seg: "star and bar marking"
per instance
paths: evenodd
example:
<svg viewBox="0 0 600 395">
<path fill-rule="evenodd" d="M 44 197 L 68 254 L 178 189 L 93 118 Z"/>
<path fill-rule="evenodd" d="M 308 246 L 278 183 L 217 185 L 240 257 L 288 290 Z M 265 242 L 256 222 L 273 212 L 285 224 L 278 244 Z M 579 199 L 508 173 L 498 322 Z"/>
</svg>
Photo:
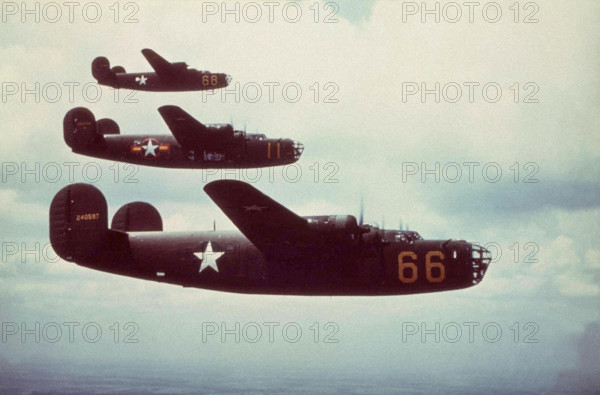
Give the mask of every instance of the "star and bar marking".
<svg viewBox="0 0 600 395">
<path fill-rule="evenodd" d="M 153 139 L 148 139 L 146 145 L 141 147 L 145 150 L 145 152 L 144 156 L 146 157 L 150 155 L 154 156 L 155 157 L 157 156 L 156 151 L 156 150 L 159 146 L 159 144 L 155 145 L 151 144 L 153 143 Z"/>
<path fill-rule="evenodd" d="M 252 211 L 261 212 L 266 209 L 267 209 L 267 207 L 255 205 L 247 206 L 242 206 L 242 208 L 246 211 Z"/>
<path fill-rule="evenodd" d="M 166 155 L 168 156 L 170 152 L 170 144 L 164 144 L 160 143 L 157 139 L 150 137 L 145 139 L 140 142 L 140 140 L 135 140 L 133 144 L 130 148 L 130 152 L 137 155 L 141 156 L 146 159 L 150 160 L 154 160 L 160 156 Z"/>
<path fill-rule="evenodd" d="M 141 77 L 135 77 L 135 81 L 139 83 L 140 87 L 142 85 L 146 85 L 147 77 L 146 78 L 143 74 Z"/>
<path fill-rule="evenodd" d="M 199 269 L 200 274 L 204 269 L 211 268 L 215 271 L 219 272 L 217 261 L 219 258 L 225 254 L 225 252 L 213 251 L 212 244 L 210 240 L 203 252 L 194 252 L 194 254 L 197 258 L 201 260 L 201 265 Z"/>
</svg>

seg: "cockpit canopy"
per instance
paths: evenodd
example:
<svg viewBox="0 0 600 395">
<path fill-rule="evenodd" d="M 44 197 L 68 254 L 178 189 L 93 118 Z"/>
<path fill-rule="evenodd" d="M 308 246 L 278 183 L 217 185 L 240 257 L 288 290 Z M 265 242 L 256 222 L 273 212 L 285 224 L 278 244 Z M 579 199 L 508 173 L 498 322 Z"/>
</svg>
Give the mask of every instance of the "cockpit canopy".
<svg viewBox="0 0 600 395">
<path fill-rule="evenodd" d="M 184 62 L 174 62 L 176 63 L 172 63 L 172 67 L 176 70 L 184 70 L 188 68 L 188 65 Z"/>
<path fill-rule="evenodd" d="M 396 231 L 394 235 L 394 241 L 399 242 L 413 243 L 414 242 L 418 240 L 423 240 L 423 238 L 418 232 L 412 231 L 406 231 L 402 230 L 404 231 Z"/>
<path fill-rule="evenodd" d="M 213 123 L 215 124 L 206 124 L 207 127 L 213 128 L 218 130 L 227 131 L 233 131 L 233 127 L 229 124 L 217 123 Z"/>
<path fill-rule="evenodd" d="M 246 138 L 250 140 L 264 140 L 267 138 L 265 134 L 260 134 L 256 133 L 250 134 L 246 134 Z"/>
</svg>

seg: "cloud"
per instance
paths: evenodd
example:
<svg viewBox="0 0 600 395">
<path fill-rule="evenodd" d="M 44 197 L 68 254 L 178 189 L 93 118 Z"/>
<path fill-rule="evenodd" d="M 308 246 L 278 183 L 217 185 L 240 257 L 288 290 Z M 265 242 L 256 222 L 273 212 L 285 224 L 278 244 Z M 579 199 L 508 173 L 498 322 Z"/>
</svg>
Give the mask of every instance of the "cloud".
<svg viewBox="0 0 600 395">
<path fill-rule="evenodd" d="M 577 361 L 575 369 L 571 370 L 563 371 L 558 374 L 557 381 L 553 390 L 569 392 L 569 393 L 596 394 L 600 386 L 600 322 L 592 322 L 587 325 L 583 333 L 578 337 L 576 341 Z"/>
<path fill-rule="evenodd" d="M 596 269 L 600 269 L 600 250 L 591 248 L 586 251 L 585 256 L 585 260 L 586 264 L 589 268 Z"/>
<path fill-rule="evenodd" d="M 357 214 L 361 193 L 365 198 L 365 219 L 395 227 L 400 219 L 428 238 L 459 238 L 500 244 L 503 254 L 477 287 L 456 292 L 389 298 L 309 298 L 233 295 L 154 283 L 97 272 L 62 261 L 44 267 L 16 257 L 0 266 L 0 302 L 4 321 L 97 320 L 106 326 L 130 320 L 140 323 L 143 347 L 130 354 L 121 344 L 97 348 L 86 344 L 64 350 L 18 343 L 2 354 L 10 360 L 64 359 L 96 361 L 102 359 L 169 360 L 177 368 L 180 356 L 199 370 L 246 355 L 236 366 L 249 367 L 256 359 L 297 369 L 312 363 L 325 370 L 341 364 L 356 375 L 353 364 L 360 357 L 372 371 L 389 372 L 389 366 L 420 366 L 442 370 L 449 366 L 488 367 L 495 377 L 512 384 L 516 369 L 527 375 L 538 368 L 546 373 L 565 361 L 548 358 L 547 345 L 564 342 L 564 334 L 583 325 L 598 308 L 599 165 L 598 115 L 598 52 L 597 21 L 600 7 L 596 2 L 543 4 L 542 24 L 513 24 L 508 13 L 500 24 L 477 23 L 401 23 L 402 2 L 365 2 L 351 10 L 344 2 L 339 24 L 313 23 L 310 2 L 303 2 L 305 19 L 295 25 L 281 20 L 280 13 L 274 23 L 221 23 L 220 15 L 202 21 L 202 2 L 178 2 L 176 7 L 162 2 L 140 3 L 139 24 L 114 24 L 110 19 L 97 23 L 7 23 L 0 48 L 2 80 L 28 84 L 73 81 L 83 84 L 91 81 L 90 62 L 101 54 L 130 71 L 150 70 L 138 50 L 149 46 L 173 61 L 185 61 L 193 67 L 231 73 L 235 83 L 298 82 L 304 91 L 299 103 L 287 103 L 279 90 L 272 104 L 264 97 L 259 103 L 194 93 L 136 94 L 137 104 L 117 101 L 107 88 L 97 103 L 86 101 L 78 87 L 74 102 L 38 103 L 15 94 L 0 106 L 4 132 L 0 152 L 3 162 L 33 167 L 57 162 L 65 173 L 57 183 L 13 175 L 0 185 L 0 211 L 2 240 L 47 242 L 48 206 L 55 193 L 67 183 L 86 181 L 80 169 L 91 162 L 101 166 L 103 177 L 96 185 L 105 193 L 111 214 L 128 201 L 145 200 L 158 207 L 168 230 L 211 230 L 214 218 L 220 230 L 234 227 L 202 191 L 208 171 L 136 168 L 135 183 L 124 183 L 125 169 L 122 165 L 116 182 L 113 163 L 74 155 L 62 141 L 62 118 L 69 109 L 83 104 L 98 116 L 116 119 L 124 135 L 169 132 L 155 108 L 176 103 L 203 122 L 233 122 L 274 137 L 287 136 L 304 142 L 306 149 L 300 163 L 303 175 L 297 183 L 286 181 L 281 172 L 267 173 L 253 185 L 299 214 Z M 280 345 L 199 344 L 199 327 L 205 321 L 262 321 L 338 322 L 342 343 L 335 348 Z M 506 334 L 515 321 L 539 323 L 542 344 L 522 349 L 486 344 L 408 346 L 400 341 L 401 322 L 406 321 L 501 321 Z M 504 92 L 500 103 L 489 103 L 478 93 L 474 104 L 465 99 L 457 103 L 422 101 L 419 94 L 402 101 L 403 82 L 425 83 L 428 88 L 467 81 L 497 82 Z M 403 183 L 403 162 L 425 163 L 429 166 L 479 161 L 476 182 L 470 183 L 464 168 L 460 183 L 421 181 L 420 173 Z M 538 104 L 514 103 L 514 84 L 518 82 L 522 99 L 527 81 L 539 85 Z M 501 164 L 504 178 L 495 184 L 482 179 L 481 167 L 490 162 Z M 531 161 L 539 166 L 538 184 L 522 183 Z M 577 369 L 597 374 L 597 362 L 586 353 Z M 328 82 L 336 85 L 335 103 L 323 103 Z M 536 244 L 538 263 L 523 261 L 534 250 L 525 248 L 527 242 Z M 67 177 L 65 162 L 78 163 L 74 181 Z M 591 351 L 597 329 L 592 328 L 585 339 Z M 519 182 L 510 166 L 519 162 Z M 501 2 L 506 11 L 515 2 Z M 513 369 L 496 369 L 498 363 Z M 338 170 L 324 167 L 333 162 Z"/>
<path fill-rule="evenodd" d="M 571 273 L 559 275 L 555 279 L 557 286 L 561 293 L 567 296 L 597 296 L 600 292 L 600 288 L 597 284 L 590 282 L 590 279 Z"/>
<path fill-rule="evenodd" d="M 340 0 L 342 1 L 333 2 L 334 7 L 327 7 L 327 11 L 326 14 L 331 16 L 336 15 L 333 13 L 339 13 L 339 15 L 346 18 L 354 23 L 361 22 L 365 22 L 370 16 L 373 8 L 376 2 L 375 0 L 363 0 L 359 1 L 353 0 Z"/>
</svg>

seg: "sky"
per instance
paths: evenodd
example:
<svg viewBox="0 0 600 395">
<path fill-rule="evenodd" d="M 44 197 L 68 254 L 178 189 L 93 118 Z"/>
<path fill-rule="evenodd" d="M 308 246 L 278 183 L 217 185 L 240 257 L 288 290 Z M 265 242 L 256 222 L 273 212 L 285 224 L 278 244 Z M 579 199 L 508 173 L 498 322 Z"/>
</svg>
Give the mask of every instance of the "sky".
<svg viewBox="0 0 600 395">
<path fill-rule="evenodd" d="M 0 29 L 1 134 L 0 234 L 2 241 L 0 268 L 0 368 L 70 374 L 82 365 L 111 377 L 128 370 L 182 375 L 201 384 L 238 380 L 260 389 L 262 377 L 285 379 L 289 389 L 306 382 L 365 383 L 377 378 L 400 391 L 412 383 L 435 390 L 461 384 L 477 388 L 483 381 L 495 383 L 504 391 L 590 391 L 598 388 L 600 341 L 600 237 L 599 31 L 600 4 L 594 1 L 483 2 L 472 8 L 452 2 L 371 1 L 237 2 L 167 1 L 75 4 L 3 2 Z M 55 193 L 70 182 L 91 182 L 105 193 L 111 216 L 123 204 L 139 199 L 158 208 L 168 231 L 218 229 L 235 228 L 203 192 L 205 183 L 222 178 L 245 180 L 300 215 L 357 214 L 363 195 L 366 221 L 395 229 L 402 224 L 430 239 L 462 239 L 488 246 L 495 258 L 483 282 L 471 289 L 435 294 L 373 298 L 236 295 L 141 281 L 89 270 L 58 259 L 48 245 L 48 207 Z M 84 105 L 99 118 L 115 119 L 123 134 L 169 133 L 156 108 L 168 104 L 178 105 L 203 123 L 233 122 L 236 128 L 299 140 L 306 148 L 297 165 L 254 171 L 211 171 L 140 168 L 73 154 L 62 139 L 62 118 L 69 109 Z M 139 50 L 150 47 L 170 61 L 185 61 L 190 67 L 231 74 L 232 86 L 221 92 L 160 93 L 117 91 L 96 85 L 91 75 L 90 62 L 98 55 L 133 72 L 150 70 Z"/>
</svg>

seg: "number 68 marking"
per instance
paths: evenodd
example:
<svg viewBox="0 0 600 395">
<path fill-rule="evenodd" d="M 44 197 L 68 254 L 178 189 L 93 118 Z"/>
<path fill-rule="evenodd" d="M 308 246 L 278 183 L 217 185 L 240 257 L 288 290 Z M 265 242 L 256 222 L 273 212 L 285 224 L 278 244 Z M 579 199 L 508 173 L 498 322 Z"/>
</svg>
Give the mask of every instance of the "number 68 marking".
<svg viewBox="0 0 600 395">
<path fill-rule="evenodd" d="M 206 86 L 210 85 L 211 86 L 216 86 L 218 82 L 218 76 L 216 75 L 203 75 L 202 78 L 202 84 Z"/>
<path fill-rule="evenodd" d="M 418 274 L 418 270 L 417 265 L 413 262 L 417 260 L 417 256 L 414 252 L 408 251 L 403 251 L 398 256 L 398 269 L 400 282 L 408 284 L 413 283 L 417 280 Z M 440 251 L 431 251 L 426 254 L 425 260 L 426 278 L 431 283 L 440 283 L 444 281 L 445 277 L 445 267 L 441 262 L 444 258 L 444 254 Z M 433 276 L 433 268 L 438 268 L 440 272 L 439 276 Z M 431 259 L 436 256 L 441 260 L 434 263 Z M 405 276 L 405 272 L 408 268 L 411 272 L 410 276 Z M 414 261 L 405 262 L 404 257 L 408 257 Z"/>
</svg>

